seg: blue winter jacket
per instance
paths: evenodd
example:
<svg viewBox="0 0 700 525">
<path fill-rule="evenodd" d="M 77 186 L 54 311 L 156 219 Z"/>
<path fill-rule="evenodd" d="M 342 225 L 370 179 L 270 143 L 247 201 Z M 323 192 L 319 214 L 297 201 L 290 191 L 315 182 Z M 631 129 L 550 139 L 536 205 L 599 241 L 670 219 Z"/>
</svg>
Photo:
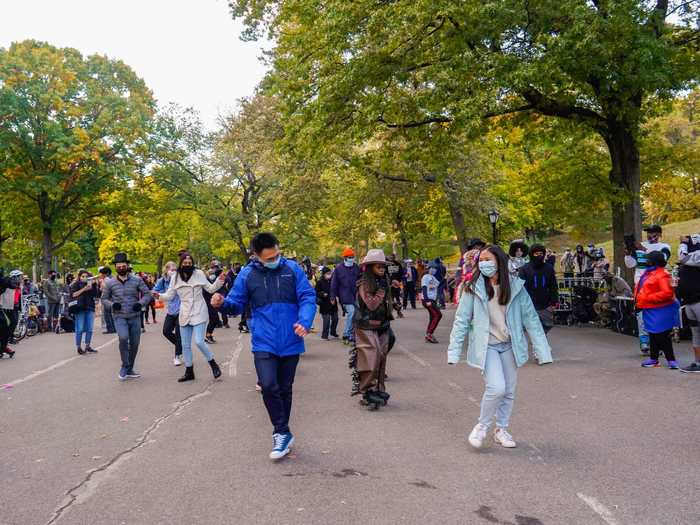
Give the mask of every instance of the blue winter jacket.
<svg viewBox="0 0 700 525">
<path fill-rule="evenodd" d="M 172 300 L 168 301 L 166 311 L 168 315 L 178 315 L 180 307 L 180 299 L 179 295 L 175 295 Z M 162 276 L 156 283 L 153 289 L 153 291 L 164 294 L 167 290 L 170 284 L 170 280 L 169 276 L 166 280 L 166 276 Z"/>
<path fill-rule="evenodd" d="M 467 364 L 483 371 L 489 342 L 489 334 L 490 320 L 488 308 L 488 299 L 483 279 L 478 279 L 474 293 L 470 293 L 465 290 L 461 295 L 452 330 L 448 352 L 448 363 L 455 364 L 461 360 L 465 338 L 468 338 Z M 516 277 L 510 277 L 511 297 L 506 307 L 506 323 L 511 339 L 512 348 L 517 367 L 524 365 L 528 359 L 528 343 L 524 332 L 526 329 L 541 364 L 552 362 L 551 350 L 538 315 L 530 297 L 525 289 L 523 280 Z"/>
<path fill-rule="evenodd" d="M 312 326 L 316 311 L 316 294 L 301 267 L 293 262 L 281 257 L 280 265 L 274 270 L 266 268 L 259 261 L 253 261 L 242 269 L 221 308 L 224 313 L 235 316 L 241 314 L 249 303 L 251 308 L 251 317 L 247 320 L 252 337 L 252 352 L 269 352 L 279 356 L 297 355 L 305 352 L 303 339 L 294 333 L 294 325 L 298 323 L 309 330 Z"/>
</svg>

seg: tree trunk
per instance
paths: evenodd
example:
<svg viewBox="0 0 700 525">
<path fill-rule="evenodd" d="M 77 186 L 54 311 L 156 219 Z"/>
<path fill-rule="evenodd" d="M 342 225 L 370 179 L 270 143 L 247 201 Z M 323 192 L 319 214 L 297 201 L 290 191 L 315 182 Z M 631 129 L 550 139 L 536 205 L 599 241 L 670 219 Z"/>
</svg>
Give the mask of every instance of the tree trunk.
<svg viewBox="0 0 700 525">
<path fill-rule="evenodd" d="M 53 254 L 54 246 L 52 238 L 52 229 L 45 227 L 42 230 L 42 254 L 41 261 L 42 273 L 45 277 L 51 268 L 51 263 L 53 258 Z"/>
<path fill-rule="evenodd" d="M 156 269 L 155 273 L 160 277 L 162 274 L 162 270 L 164 262 L 164 255 L 162 251 L 159 254 L 156 264 Z"/>
<path fill-rule="evenodd" d="M 398 230 L 401 246 L 401 255 L 404 260 L 408 258 L 409 254 L 409 243 L 407 234 L 405 229 L 405 225 L 403 220 L 403 216 L 400 211 L 397 211 L 395 219 L 397 232 Z"/>
<path fill-rule="evenodd" d="M 625 250 L 624 235 L 634 235 L 636 240 L 640 240 L 641 230 L 640 171 L 640 157 L 636 139 L 630 131 L 621 126 L 613 129 L 604 138 L 608 146 L 612 165 L 609 177 L 618 194 L 614 196 L 611 204 L 612 215 L 614 259 L 615 270 L 620 267 L 627 280 L 631 283 L 633 272 L 627 269 L 624 263 Z"/>
</svg>

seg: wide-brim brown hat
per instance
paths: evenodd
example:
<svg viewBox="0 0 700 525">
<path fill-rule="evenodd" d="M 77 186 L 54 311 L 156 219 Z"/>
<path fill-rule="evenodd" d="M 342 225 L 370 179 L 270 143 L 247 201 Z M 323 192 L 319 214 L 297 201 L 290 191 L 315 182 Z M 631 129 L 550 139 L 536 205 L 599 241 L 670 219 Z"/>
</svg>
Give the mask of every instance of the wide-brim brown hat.
<svg viewBox="0 0 700 525">
<path fill-rule="evenodd" d="M 371 264 L 380 264 L 387 265 L 386 257 L 382 249 L 370 249 L 362 261 L 362 265 Z"/>
</svg>

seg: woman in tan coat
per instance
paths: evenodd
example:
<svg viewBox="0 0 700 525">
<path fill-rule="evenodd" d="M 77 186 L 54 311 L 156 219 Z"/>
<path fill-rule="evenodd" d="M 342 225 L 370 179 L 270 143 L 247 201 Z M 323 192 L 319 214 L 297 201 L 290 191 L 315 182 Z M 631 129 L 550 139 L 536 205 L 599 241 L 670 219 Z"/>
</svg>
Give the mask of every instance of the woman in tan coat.
<svg viewBox="0 0 700 525">
<path fill-rule="evenodd" d="M 355 387 L 352 395 L 362 394 L 361 404 L 374 411 L 381 405 L 385 405 L 390 397 L 385 388 L 386 359 L 389 350 L 390 324 L 392 318 L 392 303 L 389 280 L 386 275 L 386 257 L 381 249 L 373 249 L 368 252 L 362 263 L 363 273 L 357 285 L 357 293 L 355 311 L 353 322 L 355 335 L 355 345 L 350 359 L 354 369 L 354 377 Z"/>
</svg>

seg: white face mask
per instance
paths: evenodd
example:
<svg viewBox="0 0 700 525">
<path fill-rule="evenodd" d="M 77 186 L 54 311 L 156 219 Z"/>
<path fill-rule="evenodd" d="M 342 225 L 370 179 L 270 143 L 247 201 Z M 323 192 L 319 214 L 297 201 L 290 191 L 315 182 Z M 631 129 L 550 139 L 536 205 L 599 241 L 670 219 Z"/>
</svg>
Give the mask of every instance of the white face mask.
<svg viewBox="0 0 700 525">
<path fill-rule="evenodd" d="M 493 261 L 487 260 L 485 261 L 480 261 L 478 264 L 479 269 L 482 274 L 487 277 L 491 277 L 496 274 L 497 270 L 497 264 Z"/>
</svg>

